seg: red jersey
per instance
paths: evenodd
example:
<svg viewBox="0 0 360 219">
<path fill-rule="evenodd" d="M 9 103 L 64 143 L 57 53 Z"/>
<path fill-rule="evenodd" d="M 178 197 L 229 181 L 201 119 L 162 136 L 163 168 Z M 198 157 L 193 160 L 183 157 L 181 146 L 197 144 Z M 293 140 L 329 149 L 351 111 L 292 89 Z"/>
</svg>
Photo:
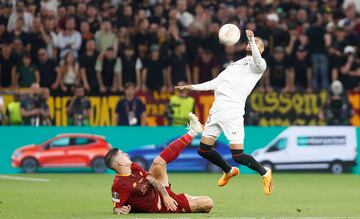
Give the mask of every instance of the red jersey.
<svg viewBox="0 0 360 219">
<path fill-rule="evenodd" d="M 119 208 L 125 205 L 131 205 L 131 212 L 141 212 L 152 213 L 171 212 L 167 210 L 161 199 L 161 195 L 159 193 L 146 179 L 147 175 L 148 175 L 146 171 L 138 165 L 132 162 L 131 169 L 131 175 L 126 175 L 116 174 L 112 188 L 112 199 L 115 207 Z M 170 196 L 176 200 L 179 204 L 177 212 L 191 212 L 188 202 L 184 194 L 177 195 L 171 191 L 170 187 L 166 187 L 167 190 Z"/>
</svg>

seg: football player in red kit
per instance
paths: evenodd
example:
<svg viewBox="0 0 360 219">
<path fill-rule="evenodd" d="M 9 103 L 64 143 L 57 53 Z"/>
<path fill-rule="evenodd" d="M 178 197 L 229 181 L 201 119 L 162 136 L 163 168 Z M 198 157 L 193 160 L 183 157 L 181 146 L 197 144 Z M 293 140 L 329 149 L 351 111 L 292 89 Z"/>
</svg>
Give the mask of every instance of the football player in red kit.
<svg viewBox="0 0 360 219">
<path fill-rule="evenodd" d="M 203 128 L 197 117 L 190 112 L 189 117 L 190 120 L 188 133 L 170 143 L 160 154 L 159 156 L 155 158 L 149 171 L 147 172 L 138 165 L 131 162 L 127 154 L 116 148 L 111 149 L 105 157 L 105 162 L 108 168 L 112 169 L 117 173 L 112 188 L 113 212 L 116 214 L 127 214 L 131 212 L 158 213 L 191 213 L 209 213 L 213 206 L 213 200 L 206 196 L 193 196 L 186 194 L 175 194 L 171 189 L 166 169 L 166 165 L 177 158 L 185 147 L 191 142 L 193 138 L 202 132 Z"/>
</svg>

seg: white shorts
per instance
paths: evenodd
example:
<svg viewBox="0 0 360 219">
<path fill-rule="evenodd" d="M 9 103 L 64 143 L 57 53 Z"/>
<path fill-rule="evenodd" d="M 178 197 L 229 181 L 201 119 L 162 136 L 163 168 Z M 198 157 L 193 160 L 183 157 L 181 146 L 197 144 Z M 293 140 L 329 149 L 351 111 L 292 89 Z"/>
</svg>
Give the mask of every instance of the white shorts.
<svg viewBox="0 0 360 219">
<path fill-rule="evenodd" d="M 210 110 L 208 119 L 205 125 L 205 128 L 201 136 L 212 138 L 216 140 L 221 134 L 223 131 L 230 144 L 244 144 L 244 124 L 243 115 L 239 114 L 235 112 L 212 112 L 215 110 Z"/>
</svg>

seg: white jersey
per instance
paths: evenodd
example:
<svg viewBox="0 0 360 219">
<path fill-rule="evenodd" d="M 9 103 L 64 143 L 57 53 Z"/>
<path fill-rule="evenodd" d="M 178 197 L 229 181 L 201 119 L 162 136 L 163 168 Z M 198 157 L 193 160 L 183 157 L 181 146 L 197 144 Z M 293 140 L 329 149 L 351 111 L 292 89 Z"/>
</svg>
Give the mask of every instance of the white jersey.
<svg viewBox="0 0 360 219">
<path fill-rule="evenodd" d="M 228 111 L 230 109 L 242 115 L 244 114 L 245 104 L 247 98 L 262 76 L 266 68 L 266 64 L 265 60 L 261 57 L 260 53 L 255 43 L 255 39 L 250 40 L 250 44 L 252 51 L 253 56 L 248 56 L 235 62 L 231 64 L 214 79 L 210 81 L 201 84 L 193 85 L 193 90 L 214 90 L 215 95 L 215 99 L 213 107 L 220 111 L 224 110 Z"/>
</svg>

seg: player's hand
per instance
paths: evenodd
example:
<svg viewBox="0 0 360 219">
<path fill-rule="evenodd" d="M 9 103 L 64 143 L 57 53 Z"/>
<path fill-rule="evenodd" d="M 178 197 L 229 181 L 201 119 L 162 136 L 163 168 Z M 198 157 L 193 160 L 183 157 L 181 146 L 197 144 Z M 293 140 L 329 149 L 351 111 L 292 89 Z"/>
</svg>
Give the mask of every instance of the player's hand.
<svg viewBox="0 0 360 219">
<path fill-rule="evenodd" d="M 125 206 L 120 207 L 122 208 L 114 208 L 113 210 L 114 214 L 128 214 L 131 210 L 131 206 L 129 205 Z"/>
<path fill-rule="evenodd" d="M 249 30 L 246 30 L 246 35 L 249 41 L 250 40 L 254 37 L 254 35 L 253 31 Z"/>
<path fill-rule="evenodd" d="M 181 86 L 175 86 L 175 89 L 180 90 L 192 90 L 192 85 L 185 85 Z"/>
<path fill-rule="evenodd" d="M 163 196 L 163 201 L 168 210 L 170 210 L 174 212 L 177 210 L 178 203 L 172 198 L 168 195 L 164 197 Z"/>
</svg>

